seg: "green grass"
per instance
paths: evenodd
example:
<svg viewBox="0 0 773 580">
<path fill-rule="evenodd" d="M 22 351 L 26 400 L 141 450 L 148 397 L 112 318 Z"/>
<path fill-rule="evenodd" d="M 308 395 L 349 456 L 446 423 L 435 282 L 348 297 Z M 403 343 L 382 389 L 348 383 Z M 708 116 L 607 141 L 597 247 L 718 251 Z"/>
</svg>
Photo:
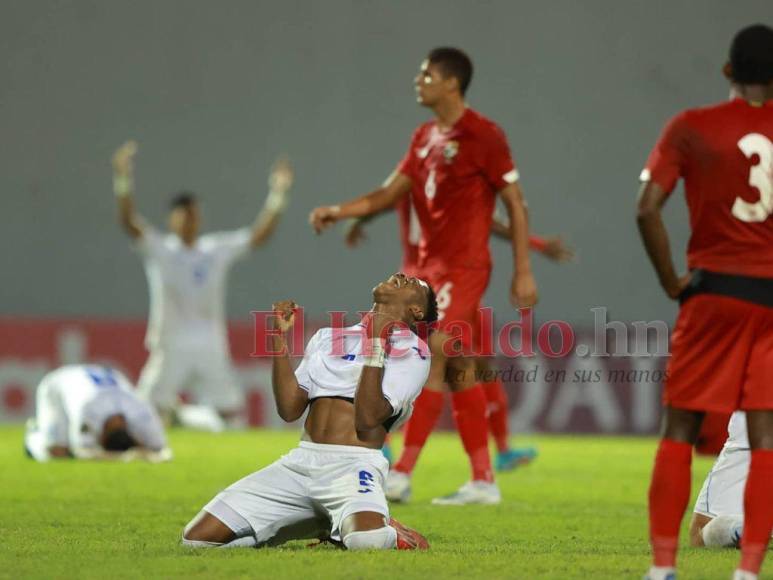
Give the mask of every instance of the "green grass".
<svg viewBox="0 0 773 580">
<path fill-rule="evenodd" d="M 425 451 L 414 478 L 414 503 L 393 508 L 395 517 L 426 534 L 433 548 L 428 552 L 349 553 L 330 549 L 306 550 L 301 542 L 274 549 L 191 551 L 178 545 L 181 528 L 217 491 L 242 476 L 269 463 L 296 444 L 297 433 L 260 431 L 211 435 L 178 430 L 170 433 L 176 459 L 164 465 L 59 462 L 39 465 L 21 455 L 21 428 L 0 426 L 0 578 L 259 578 L 390 578 L 394 579 L 471 578 L 639 579 L 647 568 L 646 494 L 655 442 L 651 439 L 563 437 L 536 437 L 520 440 L 538 445 L 541 455 L 534 464 L 499 478 L 505 501 L 499 506 L 439 507 L 429 505 L 431 497 L 453 491 L 467 476 L 466 462 L 455 434 L 435 434 Z M 680 560 L 681 578 L 728 579 L 739 555 L 735 550 L 712 551 L 683 548 Z M 711 461 L 702 459 L 695 462 L 694 496 Z"/>
</svg>

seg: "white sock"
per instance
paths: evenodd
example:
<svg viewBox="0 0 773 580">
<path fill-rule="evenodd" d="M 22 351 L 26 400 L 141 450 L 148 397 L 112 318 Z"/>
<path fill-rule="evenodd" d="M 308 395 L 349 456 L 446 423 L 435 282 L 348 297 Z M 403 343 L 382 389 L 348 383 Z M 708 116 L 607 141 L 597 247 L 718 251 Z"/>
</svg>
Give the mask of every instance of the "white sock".
<svg viewBox="0 0 773 580">
<path fill-rule="evenodd" d="M 670 578 L 674 578 L 675 572 L 675 568 L 671 567 L 662 567 L 652 566 L 649 571 L 647 576 L 647 580 L 669 580 L 669 574 Z"/>
<path fill-rule="evenodd" d="M 704 543 L 708 547 L 737 547 L 743 527 L 743 521 L 740 517 L 734 516 L 718 516 L 710 521 L 702 530 L 701 533 Z"/>
<path fill-rule="evenodd" d="M 349 532 L 343 539 L 343 543 L 348 550 L 385 549 L 394 549 L 397 544 L 397 534 L 395 529 L 390 526 L 386 526 L 381 528 L 373 530 Z"/>
<path fill-rule="evenodd" d="M 733 580 L 758 580 L 758 575 L 747 571 L 737 569 L 733 576 Z"/>
<path fill-rule="evenodd" d="M 226 543 L 211 542 L 198 540 L 192 540 L 188 539 L 183 535 L 182 540 L 182 544 L 188 547 L 195 548 L 229 548 L 252 547 L 257 547 L 257 542 L 254 536 L 247 536 L 235 539 L 230 542 Z"/>
<path fill-rule="evenodd" d="M 238 538 L 228 543 L 221 546 L 223 548 L 233 548 L 248 547 L 253 548 L 257 546 L 257 542 L 255 536 L 246 536 L 244 537 Z"/>
</svg>

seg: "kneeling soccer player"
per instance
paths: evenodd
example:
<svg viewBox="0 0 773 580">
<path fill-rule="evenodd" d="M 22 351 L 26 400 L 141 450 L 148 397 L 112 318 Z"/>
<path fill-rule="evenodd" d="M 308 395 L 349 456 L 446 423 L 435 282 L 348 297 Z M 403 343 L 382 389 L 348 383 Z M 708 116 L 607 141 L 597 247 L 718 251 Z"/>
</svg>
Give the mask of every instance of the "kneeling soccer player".
<svg viewBox="0 0 773 580">
<path fill-rule="evenodd" d="M 94 365 L 68 365 L 48 373 L 38 386 L 36 397 L 36 417 L 28 421 L 25 437 L 25 449 L 29 456 L 39 461 L 69 457 L 84 459 L 127 459 L 143 458 L 153 462 L 171 459 L 161 421 L 152 406 L 139 398 L 129 380 L 119 371 L 110 367 Z"/>
<path fill-rule="evenodd" d="M 693 546 L 722 547 L 738 547 L 742 533 L 744 522 L 744 493 L 750 465 L 751 453 L 747 431 L 746 413 L 739 411 L 732 414 L 728 427 L 728 436 L 720 454 L 705 481 L 696 502 L 690 528 L 690 541 Z"/>
<path fill-rule="evenodd" d="M 344 329 L 321 328 L 309 341 L 303 360 L 294 374 L 290 365 L 284 335 L 292 326 L 296 305 L 288 300 L 275 304 L 275 326 L 272 382 L 279 417 L 288 422 L 299 419 L 308 408 L 302 439 L 298 447 L 271 465 L 236 482 L 213 498 L 183 531 L 183 544 L 190 546 L 262 547 L 295 539 L 328 538 L 350 549 L 412 549 L 429 547 L 424 537 L 390 519 L 383 488 L 389 464 L 380 451 L 387 433 L 407 419 L 426 380 L 430 364 L 427 345 L 417 334 L 417 323 L 430 324 L 438 317 L 434 292 L 425 282 L 397 273 L 373 289 L 374 306 L 360 324 Z M 396 324 L 401 329 L 389 334 Z"/>
</svg>

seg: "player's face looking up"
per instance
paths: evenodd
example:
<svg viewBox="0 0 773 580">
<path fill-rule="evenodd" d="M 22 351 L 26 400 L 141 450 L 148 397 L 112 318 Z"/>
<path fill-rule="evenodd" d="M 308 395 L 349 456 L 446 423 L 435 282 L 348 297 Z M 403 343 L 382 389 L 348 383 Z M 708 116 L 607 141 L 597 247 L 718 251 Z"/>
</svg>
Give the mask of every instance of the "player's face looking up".
<svg viewBox="0 0 773 580">
<path fill-rule="evenodd" d="M 409 277 L 400 272 L 394 274 L 373 289 L 374 303 L 394 310 L 394 314 L 404 322 L 411 325 L 420 320 L 425 320 L 429 322 L 434 322 L 435 318 L 434 294 L 428 284 L 414 277 Z"/>
<path fill-rule="evenodd" d="M 200 225 L 200 212 L 197 203 L 193 202 L 182 205 L 178 205 L 173 207 L 170 212 L 168 221 L 169 229 L 180 237 L 182 241 L 188 245 L 192 244 L 197 237 Z"/>
</svg>

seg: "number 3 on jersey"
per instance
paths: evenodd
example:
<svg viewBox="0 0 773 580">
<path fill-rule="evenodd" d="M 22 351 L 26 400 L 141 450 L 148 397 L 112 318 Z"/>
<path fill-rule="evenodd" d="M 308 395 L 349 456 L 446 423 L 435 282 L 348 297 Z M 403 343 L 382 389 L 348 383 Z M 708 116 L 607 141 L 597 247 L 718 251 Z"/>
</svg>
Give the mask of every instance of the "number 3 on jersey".
<svg viewBox="0 0 773 580">
<path fill-rule="evenodd" d="M 737 196 L 730 212 L 733 216 L 742 221 L 750 223 L 765 221 L 773 212 L 773 142 L 765 136 L 757 133 L 752 133 L 745 136 L 738 142 L 738 146 L 748 159 L 757 154 L 759 161 L 751 167 L 748 183 L 759 191 L 760 199 L 754 203 L 750 203 Z"/>
</svg>

